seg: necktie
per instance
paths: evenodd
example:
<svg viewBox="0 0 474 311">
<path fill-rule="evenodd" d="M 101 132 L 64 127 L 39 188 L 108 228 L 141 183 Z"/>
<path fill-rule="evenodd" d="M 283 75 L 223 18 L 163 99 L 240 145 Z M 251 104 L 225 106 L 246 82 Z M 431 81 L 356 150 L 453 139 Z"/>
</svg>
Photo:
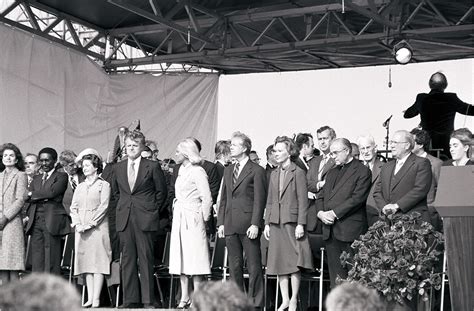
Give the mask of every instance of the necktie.
<svg viewBox="0 0 474 311">
<path fill-rule="evenodd" d="M 327 160 L 328 160 L 328 156 L 323 156 L 322 160 L 321 160 L 318 172 L 318 179 L 319 181 L 323 178 L 320 177 L 322 177 L 322 173 L 326 164 Z"/>
<path fill-rule="evenodd" d="M 43 187 L 47 179 L 48 175 L 47 173 L 43 173 L 42 181 L 42 185 Z"/>
<path fill-rule="evenodd" d="M 74 192 L 77 186 L 77 184 L 75 180 L 74 181 L 74 176 L 70 176 L 69 178 L 70 182 L 73 192 Z"/>
<path fill-rule="evenodd" d="M 131 162 L 130 165 L 128 172 L 128 181 L 130 188 L 130 189 L 132 192 L 134 187 L 135 181 L 135 173 L 134 162 Z"/>
<path fill-rule="evenodd" d="M 233 173 L 233 177 L 232 181 L 233 185 L 235 184 L 238 178 L 239 172 L 240 163 L 238 162 L 237 162 L 234 167 Z"/>
</svg>

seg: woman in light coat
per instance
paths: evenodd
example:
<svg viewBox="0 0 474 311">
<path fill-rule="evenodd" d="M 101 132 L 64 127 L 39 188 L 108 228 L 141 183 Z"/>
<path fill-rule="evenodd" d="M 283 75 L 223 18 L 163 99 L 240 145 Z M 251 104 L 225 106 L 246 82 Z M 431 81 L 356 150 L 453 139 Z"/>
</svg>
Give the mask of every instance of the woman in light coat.
<svg viewBox="0 0 474 311">
<path fill-rule="evenodd" d="M 210 274 L 210 267 L 208 243 L 206 235 L 205 221 L 210 212 L 212 201 L 207 175 L 204 170 L 200 165 L 202 159 L 199 154 L 197 147 L 191 139 L 186 139 L 178 144 L 176 152 L 177 163 L 181 163 L 175 185 L 175 200 L 173 206 L 173 217 L 170 246 L 170 274 L 180 275 L 181 293 L 181 297 L 178 309 L 189 308 L 190 302 L 188 288 L 189 276 L 192 276 L 195 290 L 198 287 L 203 275 Z"/>
<path fill-rule="evenodd" d="M 21 217 L 21 210 L 25 202 L 27 191 L 27 176 L 24 170 L 24 164 L 22 155 L 18 147 L 10 143 L 3 145 L 0 151 L 2 158 L 2 170 L 0 173 L 0 277 L 3 285 L 9 281 L 18 279 L 18 272 L 25 269 L 25 249 L 23 227 Z"/>
<path fill-rule="evenodd" d="M 110 196 L 110 184 L 98 176 L 102 171 L 102 162 L 96 154 L 85 155 L 82 159 L 82 169 L 86 178 L 84 182 L 80 183 L 77 187 L 74 193 L 71 205 L 71 217 L 72 221 L 71 226 L 75 228 L 75 250 L 76 254 L 75 258 L 74 271 L 75 275 L 85 274 L 88 301 L 82 307 L 99 307 L 100 295 L 104 280 L 104 275 L 110 274 L 110 264 L 112 257 L 108 225 L 106 214 Z"/>
</svg>

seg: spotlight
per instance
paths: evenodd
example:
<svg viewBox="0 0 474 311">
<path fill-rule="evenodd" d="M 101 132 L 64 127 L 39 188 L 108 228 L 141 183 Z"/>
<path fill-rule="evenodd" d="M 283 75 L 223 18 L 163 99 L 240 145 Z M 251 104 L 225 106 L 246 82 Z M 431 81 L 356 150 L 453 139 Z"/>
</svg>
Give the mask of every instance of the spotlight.
<svg viewBox="0 0 474 311">
<path fill-rule="evenodd" d="M 408 43 L 407 41 L 403 40 L 394 45 L 393 49 L 393 53 L 395 60 L 400 64 L 404 64 L 402 65 L 409 63 L 413 55 L 412 48 Z"/>
</svg>

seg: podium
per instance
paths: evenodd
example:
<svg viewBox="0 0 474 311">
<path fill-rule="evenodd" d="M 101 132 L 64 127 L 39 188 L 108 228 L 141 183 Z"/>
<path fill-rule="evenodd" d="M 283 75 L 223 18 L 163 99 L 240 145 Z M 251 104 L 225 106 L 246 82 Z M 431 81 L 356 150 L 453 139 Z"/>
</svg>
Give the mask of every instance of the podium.
<svg viewBox="0 0 474 311">
<path fill-rule="evenodd" d="M 444 229 L 445 243 L 448 265 L 448 271 L 450 286 L 450 293 L 452 310 L 474 310 L 474 200 L 474 166 L 464 166 L 460 167 L 450 166 L 444 166 L 441 170 L 436 197 L 434 205 L 438 212 L 443 217 Z"/>
</svg>

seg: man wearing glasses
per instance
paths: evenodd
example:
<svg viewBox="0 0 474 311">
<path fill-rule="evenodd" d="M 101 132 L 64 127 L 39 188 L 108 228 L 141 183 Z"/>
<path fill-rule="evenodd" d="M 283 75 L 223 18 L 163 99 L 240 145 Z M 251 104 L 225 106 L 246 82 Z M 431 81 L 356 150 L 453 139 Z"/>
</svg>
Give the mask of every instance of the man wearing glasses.
<svg viewBox="0 0 474 311">
<path fill-rule="evenodd" d="M 431 186 L 432 176 L 431 165 L 428 159 L 417 156 L 411 152 L 414 148 L 415 142 L 412 135 L 407 131 L 402 130 L 394 133 L 392 139 L 389 143 L 393 157 L 397 161 L 391 161 L 385 164 L 382 168 L 379 179 L 375 186 L 374 193 L 374 197 L 377 207 L 385 214 L 389 214 L 399 212 L 406 213 L 415 211 L 421 213 L 423 221 L 430 222 L 430 216 L 427 205 L 427 196 Z"/>
<path fill-rule="evenodd" d="M 330 155 L 337 166 L 333 168 L 327 173 L 325 185 L 322 190 L 323 204 L 323 210 L 318 212 L 317 217 L 323 222 L 323 237 L 326 246 L 330 279 L 332 289 L 336 286 L 335 280 L 337 276 L 346 278 L 348 273 L 347 269 L 343 268 L 339 258 L 343 251 L 351 252 L 351 243 L 367 231 L 366 202 L 371 186 L 371 170 L 361 162 L 353 158 L 351 142 L 344 138 L 338 138 L 333 141 L 330 146 Z"/>
</svg>

